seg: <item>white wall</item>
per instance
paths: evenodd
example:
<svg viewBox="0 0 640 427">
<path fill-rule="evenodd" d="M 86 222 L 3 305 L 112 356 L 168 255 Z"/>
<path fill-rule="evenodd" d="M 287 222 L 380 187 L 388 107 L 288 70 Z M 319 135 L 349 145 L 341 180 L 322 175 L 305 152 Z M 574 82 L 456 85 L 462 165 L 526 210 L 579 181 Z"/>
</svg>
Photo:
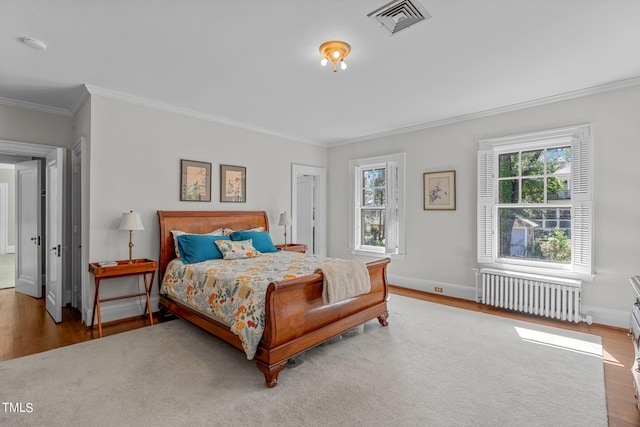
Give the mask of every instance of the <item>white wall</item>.
<svg viewBox="0 0 640 427">
<path fill-rule="evenodd" d="M 4 105 L 0 105 L 0 139 L 12 141 L 64 147 L 70 147 L 73 141 L 73 119 L 70 117 L 36 111 Z"/>
<path fill-rule="evenodd" d="M 277 225 L 280 211 L 291 209 L 291 163 L 326 167 L 327 148 L 302 143 L 116 100 L 93 95 L 91 99 L 90 174 L 91 189 L 90 204 L 90 239 L 89 258 L 94 261 L 128 258 L 128 233 L 118 230 L 121 213 L 131 210 L 140 212 L 145 230 L 133 233 L 133 258 L 159 259 L 159 228 L 156 210 L 266 210 L 270 220 L 270 230 L 275 243 L 283 243 L 283 234 Z M 180 159 L 212 162 L 212 202 L 179 202 Z M 245 166 L 247 171 L 247 203 L 219 203 L 219 164 Z M 131 282 L 130 278 L 101 288 L 101 296 L 106 297 L 119 292 Z M 92 306 L 93 284 L 87 273 L 84 296 L 88 308 Z M 103 321 L 125 315 L 126 309 L 113 308 L 111 312 L 103 309 Z M 154 292 L 158 290 L 156 281 Z"/>
<path fill-rule="evenodd" d="M 330 198 L 329 255 L 348 257 L 348 179 L 348 160 L 403 151 L 407 153 L 407 255 L 405 260 L 393 260 L 389 267 L 389 278 L 397 285 L 433 292 L 434 285 L 443 287 L 446 294 L 467 298 L 475 298 L 476 236 L 476 155 L 479 139 L 509 135 L 591 122 L 594 134 L 595 260 L 596 279 L 583 285 L 583 311 L 594 315 L 595 322 L 627 327 L 628 310 L 634 296 L 627 277 L 640 273 L 640 187 L 640 169 L 636 160 L 640 157 L 640 86 L 629 88 L 419 131 L 353 144 L 330 148 L 328 157 Z M 453 211 L 424 211 L 422 205 L 422 173 L 427 172 L 456 169 L 457 185 L 457 209 Z"/>
</svg>

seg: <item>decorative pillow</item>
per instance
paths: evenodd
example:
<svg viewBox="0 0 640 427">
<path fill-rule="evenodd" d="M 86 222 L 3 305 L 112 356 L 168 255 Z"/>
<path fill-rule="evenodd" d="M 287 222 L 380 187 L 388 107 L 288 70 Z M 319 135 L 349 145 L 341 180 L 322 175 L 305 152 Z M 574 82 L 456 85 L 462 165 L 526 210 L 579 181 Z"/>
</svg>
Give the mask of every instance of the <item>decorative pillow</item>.
<svg viewBox="0 0 640 427">
<path fill-rule="evenodd" d="M 247 240 L 239 241 L 223 240 L 219 239 L 215 241 L 215 243 L 222 254 L 225 260 L 229 260 L 247 258 L 253 258 L 262 254 L 254 248 L 251 239 Z"/>
<path fill-rule="evenodd" d="M 252 240 L 252 243 L 256 250 L 262 253 L 273 252 L 277 252 L 278 250 L 273 244 L 272 240 L 268 232 L 248 231 L 236 231 L 231 234 L 231 240 L 236 241 L 248 240 Z"/>
<path fill-rule="evenodd" d="M 223 233 L 223 235 L 230 235 L 235 231 L 246 231 L 263 232 L 265 231 L 265 227 L 256 227 L 256 228 L 244 230 L 234 230 L 226 228 L 222 229 Z"/>
<path fill-rule="evenodd" d="M 229 236 L 200 235 L 196 234 L 183 234 L 178 236 L 178 246 L 183 263 L 190 264 L 200 262 L 211 259 L 222 259 L 223 255 L 219 250 L 215 243 L 216 240 L 224 239 L 228 240 Z"/>
<path fill-rule="evenodd" d="M 178 258 L 182 257 L 181 256 L 179 250 L 178 240 L 178 236 L 187 234 L 194 235 L 208 235 L 221 236 L 225 235 L 224 233 L 224 229 L 220 228 L 211 232 L 202 234 L 198 234 L 185 232 L 177 230 L 172 230 L 171 232 L 174 240 L 174 244 L 176 256 Z"/>
</svg>

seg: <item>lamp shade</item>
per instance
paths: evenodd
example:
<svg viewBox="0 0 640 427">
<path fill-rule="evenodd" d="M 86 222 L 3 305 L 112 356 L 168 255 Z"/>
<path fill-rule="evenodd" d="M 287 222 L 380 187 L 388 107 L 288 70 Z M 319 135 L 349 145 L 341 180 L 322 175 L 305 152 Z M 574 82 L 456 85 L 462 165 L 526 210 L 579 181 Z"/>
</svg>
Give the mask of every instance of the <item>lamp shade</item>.
<svg viewBox="0 0 640 427">
<path fill-rule="evenodd" d="M 284 212 L 280 214 L 278 226 L 286 226 L 291 225 L 291 218 L 289 214 L 285 211 Z"/>
<path fill-rule="evenodd" d="M 132 212 L 122 214 L 121 221 L 119 226 L 119 230 L 135 231 L 140 230 L 144 230 L 144 229 L 139 212 L 134 212 L 130 211 Z"/>
</svg>

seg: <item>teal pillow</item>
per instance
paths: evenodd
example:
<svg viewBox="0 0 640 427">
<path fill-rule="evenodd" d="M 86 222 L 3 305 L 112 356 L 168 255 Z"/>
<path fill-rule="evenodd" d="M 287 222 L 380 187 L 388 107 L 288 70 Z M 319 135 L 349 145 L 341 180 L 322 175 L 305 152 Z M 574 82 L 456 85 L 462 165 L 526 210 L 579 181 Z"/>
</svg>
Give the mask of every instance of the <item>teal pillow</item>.
<svg viewBox="0 0 640 427">
<path fill-rule="evenodd" d="M 244 231 L 236 231 L 231 234 L 231 240 L 235 241 L 252 240 L 253 245 L 256 250 L 262 253 L 271 252 L 277 252 L 278 250 L 273 244 L 272 240 L 268 232 Z"/>
<path fill-rule="evenodd" d="M 224 257 L 215 243 L 216 240 L 230 240 L 229 236 L 217 236 L 207 235 L 185 234 L 177 237 L 179 250 L 182 261 L 186 264 L 190 264 L 200 262 L 211 259 L 221 259 Z"/>
</svg>

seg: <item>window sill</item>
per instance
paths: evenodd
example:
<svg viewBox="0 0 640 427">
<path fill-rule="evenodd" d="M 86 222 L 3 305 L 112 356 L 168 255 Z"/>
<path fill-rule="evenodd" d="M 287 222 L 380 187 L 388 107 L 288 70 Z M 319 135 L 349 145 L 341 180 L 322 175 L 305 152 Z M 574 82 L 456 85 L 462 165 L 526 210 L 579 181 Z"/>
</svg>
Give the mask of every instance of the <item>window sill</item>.
<svg viewBox="0 0 640 427">
<path fill-rule="evenodd" d="M 389 258 L 393 260 L 400 260 L 404 261 L 406 257 L 406 254 L 388 254 L 383 252 L 379 252 L 359 250 L 350 250 L 351 254 L 361 256 L 373 258 Z"/>
<path fill-rule="evenodd" d="M 563 278 L 580 280 L 588 283 L 592 283 L 595 277 L 595 274 L 588 274 L 578 273 L 566 270 L 538 267 L 520 265 L 508 263 L 488 263 L 479 265 L 479 268 L 492 268 L 504 270 L 508 270 L 516 272 L 533 274 Z"/>
</svg>

